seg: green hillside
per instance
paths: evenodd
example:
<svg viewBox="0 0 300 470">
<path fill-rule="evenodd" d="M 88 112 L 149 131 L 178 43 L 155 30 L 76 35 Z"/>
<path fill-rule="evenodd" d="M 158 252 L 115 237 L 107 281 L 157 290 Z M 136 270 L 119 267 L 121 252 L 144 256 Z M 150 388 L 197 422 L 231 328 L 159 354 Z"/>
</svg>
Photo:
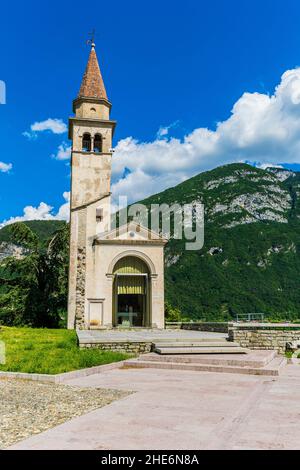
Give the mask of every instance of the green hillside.
<svg viewBox="0 0 300 470">
<path fill-rule="evenodd" d="M 294 319 L 300 317 L 300 259 L 299 255 L 300 243 L 300 174 L 275 169 L 266 171 L 242 164 L 231 164 L 196 176 L 175 187 L 141 201 L 146 205 L 166 203 L 170 205 L 177 202 L 181 204 L 203 202 L 205 206 L 205 242 L 202 251 L 185 251 L 185 241 L 170 239 L 165 251 L 166 269 L 166 300 L 179 309 L 185 317 L 210 320 L 232 318 L 238 313 L 263 312 L 273 318 L 287 318 Z"/>
<path fill-rule="evenodd" d="M 37 235 L 41 242 L 44 242 L 50 238 L 53 233 L 60 229 L 65 225 L 65 221 L 55 220 L 48 220 L 44 221 L 40 220 L 35 220 L 33 221 L 26 221 L 25 224 Z M 10 242 L 11 240 L 10 226 L 6 224 L 0 231 L 0 242 Z"/>
<path fill-rule="evenodd" d="M 193 319 L 217 320 L 234 318 L 237 313 L 261 312 L 273 319 L 300 319 L 300 174 L 280 169 L 263 170 L 244 164 L 231 164 L 198 175 L 174 187 L 141 201 L 148 207 L 152 204 L 171 204 L 205 203 L 205 246 L 199 251 L 185 251 L 185 240 L 174 240 L 171 236 L 165 250 L 166 299 L 172 306 L 180 309 L 183 317 Z M 55 221 L 34 221 L 25 223 L 40 239 L 43 243 L 57 230 L 65 226 L 65 222 Z M 9 227 L 4 227 L 0 232 L 0 242 L 11 242 Z M 66 286 L 60 294 L 60 305 L 65 305 Z M 67 269 L 60 267 L 64 281 L 67 277 Z M 1 305 L 1 278 L 0 280 L 0 307 Z M 63 259 L 67 260 L 67 252 Z"/>
</svg>

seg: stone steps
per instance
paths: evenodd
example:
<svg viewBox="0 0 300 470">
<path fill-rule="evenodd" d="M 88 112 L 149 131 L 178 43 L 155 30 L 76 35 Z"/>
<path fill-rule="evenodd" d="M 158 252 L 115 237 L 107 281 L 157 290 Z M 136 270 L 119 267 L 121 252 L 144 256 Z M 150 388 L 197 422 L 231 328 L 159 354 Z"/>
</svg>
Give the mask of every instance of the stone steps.
<svg viewBox="0 0 300 470">
<path fill-rule="evenodd" d="M 280 356 L 276 356 L 264 367 L 253 367 L 242 365 L 237 365 L 233 366 L 227 365 L 222 365 L 194 363 L 185 363 L 175 362 L 143 360 L 134 359 L 126 361 L 125 362 L 123 367 L 135 368 L 142 369 L 146 368 L 171 370 L 175 370 L 201 372 L 229 373 L 253 375 L 266 376 L 278 376 L 282 367 L 286 364 L 286 359 Z"/>
<path fill-rule="evenodd" d="M 159 347 L 154 347 L 154 352 L 155 352 L 161 355 L 171 355 L 192 354 L 247 354 L 248 351 L 245 349 L 237 346 L 231 347 L 220 345 L 213 346 L 213 345 L 205 347 L 206 346 L 185 346 L 171 347 L 167 346 L 158 348 Z"/>
<path fill-rule="evenodd" d="M 212 347 L 216 348 L 217 347 L 226 347 L 230 348 L 235 347 L 239 347 L 241 346 L 237 343 L 231 342 L 224 340 L 218 340 L 208 341 L 210 340 L 203 341 L 200 340 L 196 341 L 190 341 L 162 342 L 155 342 L 155 348 L 182 348 L 189 347 L 187 348 L 196 347 Z"/>
<path fill-rule="evenodd" d="M 173 341 L 174 340 L 154 342 L 153 351 L 160 355 L 188 355 L 195 354 L 193 355 L 206 354 L 247 354 L 247 350 L 240 347 L 239 343 L 230 342 L 225 339 L 204 339 L 198 338 L 197 340 L 189 339 Z"/>
<path fill-rule="evenodd" d="M 203 354 L 197 355 L 193 354 L 189 355 L 159 355 L 153 352 L 153 353 L 146 354 L 139 356 L 138 360 L 142 362 L 163 362 L 167 363 L 172 362 L 188 364 L 200 364 L 219 365 L 232 366 L 249 367 L 260 368 L 264 367 L 272 361 L 277 355 L 277 351 L 259 351 L 253 352 L 253 351 L 248 354 L 239 355 L 219 354 L 212 355 L 210 354 Z"/>
<path fill-rule="evenodd" d="M 191 337 L 187 338 L 183 336 L 184 337 L 166 338 L 153 338 L 152 342 L 159 345 L 172 344 L 176 345 L 181 344 L 179 345 L 186 344 L 202 344 L 211 343 L 216 344 L 214 343 L 231 344 L 238 344 L 236 343 L 230 342 L 225 338 L 221 338 L 217 337 L 217 338 L 210 337 L 206 338 L 200 337 Z"/>
</svg>

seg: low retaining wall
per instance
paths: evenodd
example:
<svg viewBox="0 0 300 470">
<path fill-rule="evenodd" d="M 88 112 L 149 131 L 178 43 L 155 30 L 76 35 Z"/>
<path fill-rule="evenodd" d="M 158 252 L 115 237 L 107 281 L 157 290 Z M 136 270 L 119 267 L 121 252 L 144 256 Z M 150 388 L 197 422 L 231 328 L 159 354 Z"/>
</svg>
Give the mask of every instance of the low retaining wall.
<svg viewBox="0 0 300 470">
<path fill-rule="evenodd" d="M 300 342 L 300 324 L 270 323 L 229 323 L 229 340 L 239 343 L 241 347 L 251 349 L 272 350 L 276 350 L 282 354 L 286 352 L 286 344 L 289 342 Z"/>
<path fill-rule="evenodd" d="M 183 323 L 182 325 L 182 329 L 189 330 L 193 330 L 210 332 L 227 333 L 228 333 L 228 323 L 226 322 L 203 322 L 199 323 L 195 322 L 196 323 Z"/>
<path fill-rule="evenodd" d="M 96 348 L 102 350 L 108 350 L 116 352 L 122 352 L 132 354 L 142 354 L 151 352 L 152 346 L 152 342 L 140 342 L 130 341 L 108 342 L 104 341 L 102 342 L 84 343 L 80 343 L 80 348 Z"/>
<path fill-rule="evenodd" d="M 166 322 L 166 329 L 182 329 L 187 330 L 204 331 L 209 332 L 228 333 L 228 323 L 226 322 Z"/>
<path fill-rule="evenodd" d="M 0 379 L 3 378 L 17 379 L 46 382 L 59 383 L 63 383 L 69 380 L 80 378 L 96 374 L 104 373 L 103 372 L 123 367 L 127 360 L 92 367 L 63 373 L 54 375 L 48 374 L 29 373 L 0 371 Z"/>
<path fill-rule="evenodd" d="M 182 322 L 166 322 L 165 324 L 165 328 L 168 330 L 172 329 L 173 331 L 173 329 L 177 330 L 181 329 L 182 325 Z"/>
</svg>

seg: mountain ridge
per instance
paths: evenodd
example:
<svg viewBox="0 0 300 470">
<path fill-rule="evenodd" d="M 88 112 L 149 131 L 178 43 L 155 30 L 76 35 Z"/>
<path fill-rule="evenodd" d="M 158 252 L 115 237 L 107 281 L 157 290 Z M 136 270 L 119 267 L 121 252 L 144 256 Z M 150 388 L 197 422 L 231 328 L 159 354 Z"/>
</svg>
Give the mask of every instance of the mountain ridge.
<svg viewBox="0 0 300 470">
<path fill-rule="evenodd" d="M 299 287 L 300 263 L 299 255 L 300 243 L 300 174 L 294 171 L 272 168 L 265 170 L 245 164 L 230 164 L 199 174 L 188 180 L 140 202 L 146 205 L 166 203 L 171 205 L 177 202 L 181 204 L 204 203 L 205 211 L 205 236 L 204 247 L 198 252 L 186 252 L 184 246 L 185 240 L 170 240 L 165 250 L 166 270 L 166 299 L 175 307 L 179 308 L 184 316 L 193 319 L 213 320 L 218 319 L 233 319 L 237 313 L 262 312 L 273 318 L 298 318 L 300 303 Z"/>
<path fill-rule="evenodd" d="M 226 165 L 197 175 L 173 187 L 140 201 L 148 207 L 152 204 L 180 204 L 203 203 L 205 210 L 205 237 L 203 249 L 194 252 L 185 250 L 185 240 L 175 240 L 172 236 L 165 249 L 165 266 L 166 298 L 167 302 L 181 311 L 183 317 L 195 320 L 228 320 L 234 318 L 236 314 L 261 312 L 273 319 L 298 319 L 300 315 L 300 173 L 278 168 L 261 169 L 242 163 Z M 49 229 L 54 221 L 47 221 Z"/>
</svg>

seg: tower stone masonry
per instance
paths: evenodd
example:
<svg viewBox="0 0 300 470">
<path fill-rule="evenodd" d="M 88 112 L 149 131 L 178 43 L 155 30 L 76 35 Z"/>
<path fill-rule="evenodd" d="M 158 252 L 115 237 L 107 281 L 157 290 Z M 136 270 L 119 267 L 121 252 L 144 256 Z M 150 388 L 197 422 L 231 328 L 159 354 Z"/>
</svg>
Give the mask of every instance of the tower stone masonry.
<svg viewBox="0 0 300 470">
<path fill-rule="evenodd" d="M 130 223 L 116 230 L 111 230 L 111 179 L 112 141 L 116 122 L 110 119 L 111 104 L 108 100 L 95 49 L 95 44 L 92 44 L 87 66 L 84 74 L 79 93 L 73 104 L 74 117 L 69 119 L 69 137 L 72 141 L 71 172 L 70 239 L 69 291 L 68 302 L 68 328 L 85 329 L 98 329 L 116 327 L 153 327 L 164 328 L 164 287 L 163 248 L 166 240 L 158 234 L 140 226 Z"/>
</svg>

